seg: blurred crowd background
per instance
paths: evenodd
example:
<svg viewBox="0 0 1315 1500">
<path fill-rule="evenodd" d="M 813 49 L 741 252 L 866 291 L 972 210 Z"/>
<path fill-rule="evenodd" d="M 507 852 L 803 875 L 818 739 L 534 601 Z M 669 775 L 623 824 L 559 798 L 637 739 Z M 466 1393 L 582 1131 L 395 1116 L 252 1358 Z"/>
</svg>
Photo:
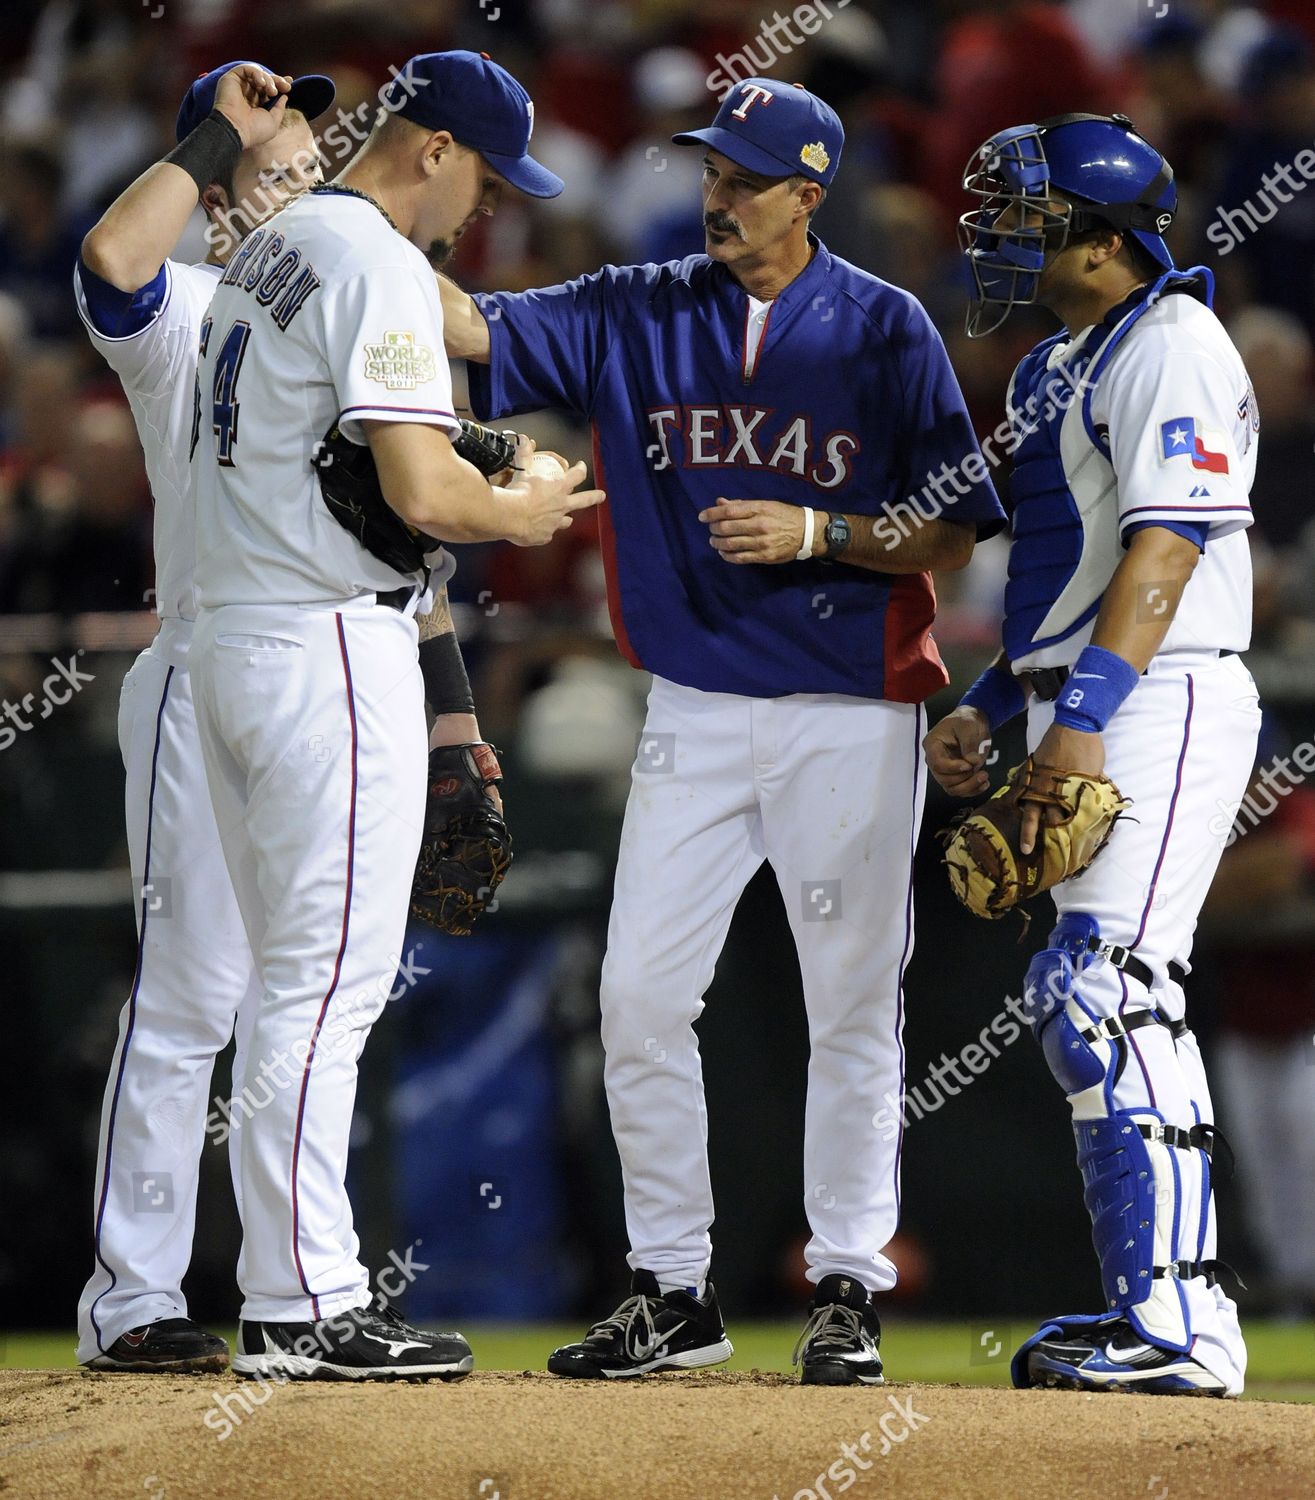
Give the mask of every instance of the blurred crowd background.
<svg viewBox="0 0 1315 1500">
<path fill-rule="evenodd" d="M 1308 0 L 924 0 L 829 0 L 796 26 L 797 6 L 696 0 L 7 0 L 0 42 L 0 700 L 20 705 L 59 661 L 75 660 L 90 682 L 45 720 L 0 732 L 0 983 L 5 1031 L 0 1098 L 0 1285 L 14 1321 L 68 1324 L 91 1261 L 91 1187 L 101 1091 L 136 954 L 114 718 L 122 673 L 153 632 L 149 496 L 132 421 L 115 379 L 82 335 L 69 282 L 81 237 L 131 178 L 173 147 L 176 107 L 191 78 L 225 60 L 252 57 L 284 73 L 329 72 L 345 111 L 365 120 L 380 86 L 412 53 L 462 46 L 489 52 L 525 81 L 536 101 L 535 152 L 568 182 L 558 201 L 509 201 L 463 241 L 454 274 L 470 289 L 546 285 L 613 261 L 663 260 L 701 250 L 698 155 L 670 145 L 672 131 L 708 122 L 727 83 L 760 71 L 805 83 L 838 109 L 848 134 L 840 175 L 814 227 L 834 252 L 916 293 L 941 329 L 981 434 L 996 427 L 1013 364 L 1052 323 L 1023 313 L 985 342 L 962 335 L 966 290 L 954 236 L 963 163 L 994 130 L 1067 110 L 1124 111 L 1175 165 L 1182 209 L 1168 238 L 1180 265 L 1206 263 L 1218 279 L 1217 307 L 1252 372 L 1262 423 L 1254 507 L 1255 647 L 1248 657 L 1268 712 L 1257 776 L 1315 734 L 1315 185 L 1270 192 L 1265 175 L 1315 145 L 1315 10 Z M 615 850 L 646 685 L 611 646 L 594 525 L 587 521 L 547 549 L 462 548 L 454 592 L 485 734 L 503 749 L 518 860 L 498 912 L 468 941 L 410 932 L 403 976 L 365 1054 L 351 1177 L 365 1252 L 375 1266 L 421 1239 L 426 1270 L 404 1304 L 413 1317 L 592 1315 L 625 1278 L 619 1180 L 602 1094 L 596 987 Z M 1244 1272 L 1243 1308 L 1289 1316 L 1315 1311 L 1315 790 L 1257 780 L 1255 824 L 1228 850 L 1202 924 L 1189 996 L 1238 1168 L 1221 1182 L 1224 1257 Z M 1094 1307 L 1097 1286 L 1064 1102 L 1026 1035 L 958 1096 L 924 1086 L 909 1111 L 897 1298 L 913 1313 L 966 1315 Z M 702 1022 L 717 1205 L 715 1276 L 731 1312 L 784 1312 L 802 1300 L 801 1120 L 806 1041 L 797 970 L 775 886 L 764 872 L 746 892 Z M 974 922 L 950 900 L 933 835 L 953 811 L 932 789 L 919 859 L 917 945 L 907 981 L 910 1090 L 1000 1013 L 1049 925 L 1042 912 L 1029 937 Z M 942 585 L 940 644 L 955 680 L 933 715 L 980 670 L 997 645 L 1006 543 L 997 540 Z M 222 1149 L 208 1149 L 191 1296 L 197 1315 L 234 1318 L 236 1226 Z M 546 416 L 529 430 L 573 458 L 588 455 L 588 435 Z M 200 216 L 176 255 L 205 256 Z"/>
</svg>

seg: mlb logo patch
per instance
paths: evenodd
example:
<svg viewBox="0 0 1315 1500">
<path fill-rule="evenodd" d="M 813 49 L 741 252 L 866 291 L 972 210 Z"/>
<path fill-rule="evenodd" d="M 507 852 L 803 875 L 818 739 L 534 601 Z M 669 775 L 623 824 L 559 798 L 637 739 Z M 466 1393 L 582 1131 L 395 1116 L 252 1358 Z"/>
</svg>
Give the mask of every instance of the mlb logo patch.
<svg viewBox="0 0 1315 1500">
<path fill-rule="evenodd" d="M 1189 457 L 1194 468 L 1214 473 L 1228 474 L 1229 466 L 1222 436 L 1203 427 L 1198 429 L 1194 418 L 1182 417 L 1160 424 L 1160 461 L 1167 462 L 1178 457 Z"/>
</svg>

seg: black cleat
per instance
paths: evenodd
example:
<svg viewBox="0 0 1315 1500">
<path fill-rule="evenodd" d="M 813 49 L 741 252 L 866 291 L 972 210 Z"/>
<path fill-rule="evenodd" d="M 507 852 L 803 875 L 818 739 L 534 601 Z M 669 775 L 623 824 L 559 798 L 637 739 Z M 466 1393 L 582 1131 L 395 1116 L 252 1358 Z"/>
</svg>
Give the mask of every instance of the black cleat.
<svg viewBox="0 0 1315 1500">
<path fill-rule="evenodd" d="M 582 1341 L 555 1349 L 546 1363 L 550 1373 L 575 1378 L 625 1378 L 665 1369 L 692 1369 L 721 1363 L 733 1354 L 712 1284 L 708 1283 L 703 1299 L 682 1291 L 661 1293 L 654 1273 L 642 1269 L 632 1274 L 631 1297 L 624 1301 L 612 1316 L 592 1326 Z"/>
<path fill-rule="evenodd" d="M 411 1327 L 381 1296 L 369 1307 L 343 1312 L 317 1322 L 297 1323 L 241 1322 L 233 1368 L 235 1374 L 253 1379 L 396 1380 L 458 1379 L 471 1371 L 474 1363 L 470 1347 L 461 1334 L 428 1332 Z"/>
<path fill-rule="evenodd" d="M 107 1351 L 86 1362 L 85 1368 L 98 1371 L 177 1373 L 220 1373 L 229 1365 L 229 1349 L 224 1340 L 205 1331 L 187 1317 L 161 1319 L 128 1331 L 112 1344 Z"/>
<path fill-rule="evenodd" d="M 879 1350 L 881 1331 L 878 1316 L 867 1289 L 851 1277 L 832 1273 L 817 1284 L 809 1319 L 793 1351 L 792 1365 L 802 1366 L 801 1383 L 827 1385 L 884 1384 L 883 1368 Z"/>
</svg>

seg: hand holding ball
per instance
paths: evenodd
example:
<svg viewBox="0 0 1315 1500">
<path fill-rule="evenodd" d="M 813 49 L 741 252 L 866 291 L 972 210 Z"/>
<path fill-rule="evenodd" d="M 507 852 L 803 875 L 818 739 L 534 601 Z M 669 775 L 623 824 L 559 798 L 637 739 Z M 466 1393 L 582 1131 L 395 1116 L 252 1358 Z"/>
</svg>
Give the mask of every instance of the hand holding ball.
<svg viewBox="0 0 1315 1500">
<path fill-rule="evenodd" d="M 560 454 L 545 450 L 532 452 L 524 461 L 518 475 L 519 482 L 508 486 L 516 495 L 516 504 L 524 511 L 520 524 L 507 537 L 518 545 L 539 546 L 551 541 L 556 533 L 570 526 L 575 512 L 595 506 L 607 498 L 601 490 L 578 490 L 578 486 L 585 482 L 587 470 L 584 461 L 569 466 Z"/>
<path fill-rule="evenodd" d="M 560 456 L 549 450 L 536 450 L 531 457 L 528 468 L 529 473 L 541 477 L 551 479 L 559 478 L 566 470 L 566 463 Z"/>
</svg>

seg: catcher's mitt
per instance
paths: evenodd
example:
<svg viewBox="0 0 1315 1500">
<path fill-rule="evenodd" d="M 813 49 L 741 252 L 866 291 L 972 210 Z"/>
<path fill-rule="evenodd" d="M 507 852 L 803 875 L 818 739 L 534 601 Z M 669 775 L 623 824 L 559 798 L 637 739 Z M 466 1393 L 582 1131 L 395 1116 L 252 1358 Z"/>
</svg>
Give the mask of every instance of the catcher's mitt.
<svg viewBox="0 0 1315 1500">
<path fill-rule="evenodd" d="M 978 916 L 996 920 L 1017 906 L 1085 869 L 1107 841 L 1119 814 L 1131 804 L 1109 778 L 1037 765 L 1031 756 L 1011 771 L 1004 785 L 979 809 L 963 813 L 942 835 L 951 886 L 959 900 Z M 1020 848 L 1022 822 L 1026 803 L 1039 807 L 1042 814 L 1032 854 L 1024 855 Z M 1062 809 L 1063 816 L 1052 825 L 1048 820 L 1048 808 Z"/>
<path fill-rule="evenodd" d="M 332 516 L 376 557 L 402 574 L 413 574 L 425 569 L 425 553 L 441 545 L 438 541 L 406 523 L 384 499 L 370 448 L 346 439 L 336 422 L 315 446 L 311 461 L 318 474 L 323 498 Z M 512 465 L 518 438 L 513 431 L 498 432 L 462 418 L 460 434 L 453 441 L 454 450 L 490 478 Z"/>
<path fill-rule="evenodd" d="M 502 777 L 494 747 L 484 742 L 434 748 L 429 756 L 429 782 L 424 832 L 412 889 L 411 914 L 452 935 L 468 935 L 504 878 L 512 860 L 511 836 L 487 789 L 501 785 Z"/>
</svg>

